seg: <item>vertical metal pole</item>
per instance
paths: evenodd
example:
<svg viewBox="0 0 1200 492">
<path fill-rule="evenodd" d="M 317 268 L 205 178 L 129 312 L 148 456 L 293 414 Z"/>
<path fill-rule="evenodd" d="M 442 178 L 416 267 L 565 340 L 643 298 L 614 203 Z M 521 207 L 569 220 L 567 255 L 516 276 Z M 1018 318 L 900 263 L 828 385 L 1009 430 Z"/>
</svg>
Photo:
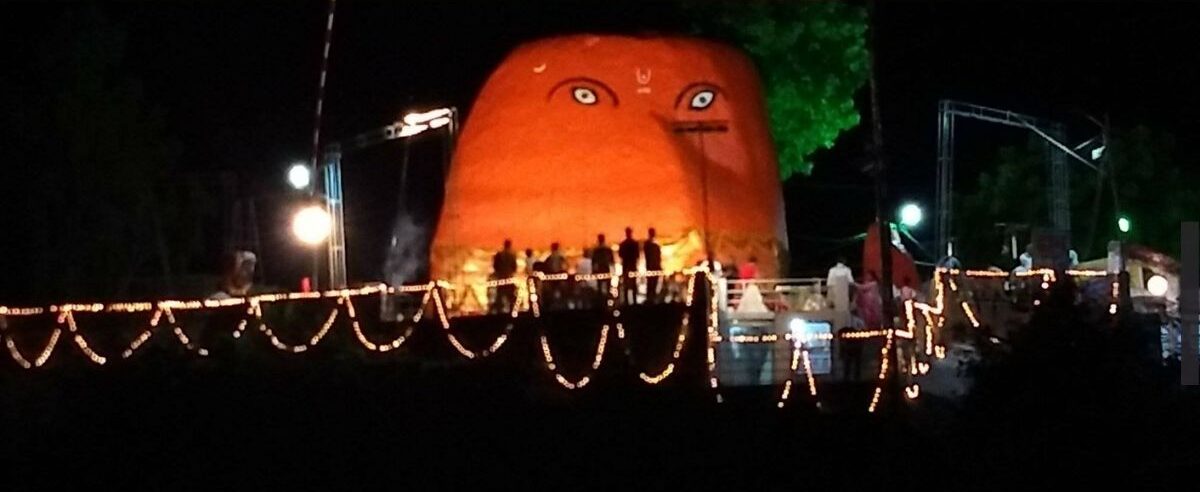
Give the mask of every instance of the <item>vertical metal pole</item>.
<svg viewBox="0 0 1200 492">
<path fill-rule="evenodd" d="M 329 280 L 331 288 L 346 288 L 346 269 L 343 198 L 342 192 L 341 153 L 337 150 L 326 152 L 326 163 L 324 167 L 325 195 L 326 207 L 332 222 L 332 229 L 327 244 L 327 250 L 329 274 Z"/>
<path fill-rule="evenodd" d="M 881 113 L 878 95 L 875 57 L 877 28 L 875 12 L 875 2 L 871 0 L 868 4 L 868 43 L 868 75 L 872 116 L 872 147 L 875 163 L 874 167 L 876 219 L 881 265 L 881 279 L 879 279 L 879 289 L 882 302 L 883 329 L 888 330 L 893 327 L 894 309 L 892 291 L 892 250 L 890 221 L 884 219 L 887 196 L 886 179 L 886 157 L 883 150 L 883 143 Z M 895 399 L 891 408 L 898 409 L 902 400 L 899 389 L 899 343 L 896 339 L 890 352 L 892 373 L 890 377 L 891 385 L 895 390 L 888 393 Z"/>
<path fill-rule="evenodd" d="M 318 83 L 314 117 L 311 166 L 316 169 L 320 156 L 320 132 L 322 119 L 323 105 L 328 69 L 329 58 L 336 7 L 336 0 L 330 0 L 326 26 L 325 27 L 322 60 Z"/>
<path fill-rule="evenodd" d="M 1200 363 L 1197 351 L 1198 323 L 1200 323 L 1200 222 L 1183 222 L 1181 226 L 1181 260 L 1179 309 L 1181 317 L 1180 331 L 1181 341 L 1181 384 L 1191 386 L 1200 385 Z"/>
<path fill-rule="evenodd" d="M 937 165 L 937 176 L 938 184 L 936 201 L 938 221 L 936 235 L 938 254 L 948 254 L 948 245 L 950 241 L 953 198 L 952 194 L 953 170 L 953 137 L 954 115 L 950 112 L 949 101 L 939 101 L 938 110 L 938 129 L 937 144 L 938 148 Z"/>
<path fill-rule="evenodd" d="M 714 258 L 712 252 L 710 238 L 709 215 L 709 197 L 708 174 L 709 160 L 706 153 L 704 137 L 705 133 L 703 130 L 698 133 L 700 152 L 702 161 L 702 203 L 703 225 L 703 234 L 705 253 L 710 269 L 714 263 Z"/>
<path fill-rule="evenodd" d="M 1050 153 L 1049 160 L 1051 175 L 1051 200 L 1049 204 L 1051 208 L 1053 226 L 1069 240 L 1071 232 L 1070 201 L 1070 177 L 1066 154 L 1058 148 L 1048 145 L 1047 148 Z M 1048 129 L 1051 136 L 1056 140 L 1060 142 L 1065 140 L 1065 132 L 1061 124 L 1054 124 Z"/>
</svg>

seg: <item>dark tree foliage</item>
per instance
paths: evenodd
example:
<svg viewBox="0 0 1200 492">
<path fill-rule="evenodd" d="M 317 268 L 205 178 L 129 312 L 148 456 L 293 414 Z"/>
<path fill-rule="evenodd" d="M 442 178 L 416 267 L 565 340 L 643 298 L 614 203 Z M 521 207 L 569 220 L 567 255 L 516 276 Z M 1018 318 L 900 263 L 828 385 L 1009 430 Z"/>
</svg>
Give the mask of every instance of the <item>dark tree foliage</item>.
<svg viewBox="0 0 1200 492">
<path fill-rule="evenodd" d="M 169 288 L 172 274 L 186 266 L 198 233 L 196 226 L 203 200 L 198 189 L 173 166 L 178 153 L 167 133 L 160 111 L 145 101 L 139 82 L 122 71 L 124 33 L 93 9 L 79 9 L 64 15 L 23 67 L 9 76 L 3 126 L 10 142 L 2 181 L 8 209 L 6 226 L 10 268 L 6 279 L 7 297 L 43 301 L 71 298 L 106 298 Z"/>
<path fill-rule="evenodd" d="M 1180 221 L 1200 219 L 1200 196 L 1190 190 L 1196 178 L 1194 169 L 1185 165 L 1182 151 L 1172 135 L 1138 125 L 1129 129 L 1117 129 L 1112 134 L 1106 151 L 1114 178 L 1119 210 L 1113 207 L 1113 192 L 1108 182 L 1101 183 L 1099 208 L 1095 208 L 1098 174 L 1072 161 L 1068 162 L 1071 167 L 1071 190 L 1072 242 L 1085 260 L 1103 254 L 1105 242 L 1119 237 L 1174 255 L 1178 254 Z M 1009 146 L 999 149 L 994 159 L 978 177 L 973 187 L 956 197 L 955 228 L 962 252 L 970 263 L 980 264 L 994 260 L 1004 239 L 990 226 L 999 222 L 1044 226 L 1048 224 L 1046 152 L 1044 142 L 1032 135 L 1025 146 Z M 1128 235 L 1118 234 L 1116 218 L 1118 214 L 1128 216 L 1134 225 Z M 1094 215 L 1097 231 L 1091 233 Z"/>
<path fill-rule="evenodd" d="M 1200 175 L 1192 159 L 1184 156 L 1186 145 L 1181 146 L 1171 134 L 1139 125 L 1132 128 L 1116 131 L 1107 150 L 1112 166 L 1120 209 L 1114 212 L 1112 200 L 1102 200 L 1097 241 L 1102 248 L 1104 240 L 1117 236 L 1117 213 L 1130 217 L 1133 226 L 1126 238 L 1131 242 L 1142 244 L 1178 257 L 1180 221 L 1200 219 L 1200 194 L 1194 193 L 1195 184 Z M 1096 176 L 1092 175 L 1080 183 L 1079 192 L 1086 192 L 1090 200 Z"/>
<path fill-rule="evenodd" d="M 865 84 L 868 70 L 866 39 L 867 22 L 865 9 L 841 2 L 775 1 L 759 0 L 750 2 L 687 1 L 683 4 L 694 20 L 696 30 L 703 35 L 725 40 L 746 50 L 756 63 L 763 79 L 771 129 L 778 152 L 780 171 L 783 178 L 811 172 L 812 163 L 809 159 L 815 150 L 831 147 L 842 132 L 859 124 L 860 115 L 854 103 L 854 94 Z"/>
</svg>

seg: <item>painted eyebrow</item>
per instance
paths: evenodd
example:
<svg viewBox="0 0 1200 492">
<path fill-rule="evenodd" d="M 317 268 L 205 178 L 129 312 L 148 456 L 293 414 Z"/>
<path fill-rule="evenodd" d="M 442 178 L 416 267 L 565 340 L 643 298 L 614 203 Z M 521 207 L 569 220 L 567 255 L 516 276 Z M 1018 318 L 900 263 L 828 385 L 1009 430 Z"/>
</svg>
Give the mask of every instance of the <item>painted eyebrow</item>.
<svg viewBox="0 0 1200 492">
<path fill-rule="evenodd" d="M 699 87 L 706 87 L 714 89 L 719 94 L 724 91 L 719 85 L 711 82 L 703 81 L 699 82 L 695 82 L 688 85 L 682 89 L 676 99 L 674 107 L 678 108 L 684 97 L 687 94 L 692 90 Z"/>
<path fill-rule="evenodd" d="M 547 100 L 550 100 L 556 91 L 563 86 L 572 83 L 585 82 L 597 86 L 604 90 L 613 102 L 613 106 L 619 106 L 619 99 L 615 92 L 606 84 L 596 79 L 585 77 L 573 77 L 561 81 L 551 88 L 547 95 Z"/>
</svg>

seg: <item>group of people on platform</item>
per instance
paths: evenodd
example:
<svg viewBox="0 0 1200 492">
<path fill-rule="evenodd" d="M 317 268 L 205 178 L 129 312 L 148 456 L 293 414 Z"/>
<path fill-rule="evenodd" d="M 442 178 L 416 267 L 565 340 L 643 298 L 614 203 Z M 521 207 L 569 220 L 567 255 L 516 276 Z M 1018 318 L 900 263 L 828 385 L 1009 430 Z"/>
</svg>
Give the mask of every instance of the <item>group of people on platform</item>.
<svg viewBox="0 0 1200 492">
<path fill-rule="evenodd" d="M 855 281 L 852 271 L 846 264 L 844 259 L 840 258 L 829 270 L 826 282 L 828 300 L 835 311 L 852 313 L 852 327 L 873 329 L 883 325 L 883 302 L 879 290 L 879 279 L 875 271 L 867 271 L 863 273 L 861 281 Z M 899 287 L 893 287 L 893 298 L 898 309 L 903 306 L 904 301 L 917 300 L 919 293 L 916 281 L 907 277 L 899 279 Z"/>
<path fill-rule="evenodd" d="M 838 327 L 839 336 L 858 330 L 874 330 L 883 326 L 884 317 L 883 300 L 880 291 L 879 279 L 875 271 L 864 271 L 861 281 L 855 281 L 853 273 L 844 258 L 839 258 L 836 264 L 829 269 L 826 281 L 827 289 L 827 298 L 834 311 L 850 313 L 847 326 Z M 843 379 L 858 379 L 861 370 L 862 343 L 849 343 L 839 340 L 840 357 L 843 361 Z M 894 313 L 903 313 L 903 306 L 906 301 L 921 300 L 916 280 L 905 277 L 898 282 L 900 287 L 893 287 Z"/>
<path fill-rule="evenodd" d="M 596 274 L 617 273 L 618 263 L 622 273 L 618 282 L 618 302 L 627 305 L 638 304 L 638 278 L 627 274 L 638 271 L 640 262 L 644 262 L 645 271 L 662 271 L 662 248 L 656 241 L 656 230 L 649 227 L 645 241 L 634 239 L 632 228 L 626 227 L 625 238 L 618 244 L 615 253 L 604 234 L 598 234 L 595 245 L 584 247 L 582 256 L 571 265 L 558 242 L 551 243 L 549 253 L 538 259 L 531 248 L 524 251 L 524 277 L 536 279 L 538 273 L 549 275 L 567 274 L 573 277 L 565 281 L 547 281 L 540 286 L 540 302 L 546 307 L 569 307 L 586 308 L 601 305 L 608 291 L 609 280 L 577 281 L 574 277 Z M 510 239 L 506 239 L 501 250 L 493 256 L 492 279 L 506 279 L 518 277 L 518 258 Z M 506 312 L 516 306 L 518 286 L 514 283 L 498 286 L 490 310 L 494 312 Z M 646 276 L 646 295 L 642 302 L 657 303 L 661 297 L 659 276 Z M 676 289 L 672 287 L 667 291 L 673 296 Z"/>
</svg>

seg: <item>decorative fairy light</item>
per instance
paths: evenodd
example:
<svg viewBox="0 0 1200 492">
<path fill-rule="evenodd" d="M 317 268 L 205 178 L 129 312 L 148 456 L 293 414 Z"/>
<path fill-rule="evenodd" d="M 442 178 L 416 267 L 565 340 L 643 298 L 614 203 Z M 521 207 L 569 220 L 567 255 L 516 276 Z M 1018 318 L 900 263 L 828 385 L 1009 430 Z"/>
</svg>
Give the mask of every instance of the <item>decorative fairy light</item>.
<svg viewBox="0 0 1200 492">
<path fill-rule="evenodd" d="M 416 315 L 414 315 L 413 324 L 408 325 L 402 334 L 387 343 L 377 344 L 367 339 L 358 320 L 355 308 L 352 300 L 348 297 L 344 298 L 346 310 L 351 323 L 351 326 L 356 338 L 363 347 L 369 350 L 379 352 L 386 352 L 397 349 L 406 342 L 411 335 L 414 329 L 415 323 L 420 321 L 421 313 L 420 309 L 423 309 L 430 296 L 429 290 L 425 295 Z"/>
<path fill-rule="evenodd" d="M 5 335 L 5 343 L 11 357 L 24 369 L 30 369 L 36 367 L 40 367 L 45 364 L 53 352 L 59 340 L 62 330 L 56 327 L 52 332 L 47 344 L 33 361 L 26 359 L 17 347 L 12 336 L 8 334 Z"/>
<path fill-rule="evenodd" d="M 801 356 L 803 361 L 803 365 L 811 396 L 815 398 L 817 397 L 817 390 L 815 378 L 811 367 L 811 363 L 809 353 L 807 349 L 806 349 L 801 352 Z"/>
<path fill-rule="evenodd" d="M 716 292 L 717 285 L 708 262 L 705 262 L 705 268 L 702 272 L 708 285 L 709 298 L 708 303 L 707 330 L 708 346 L 707 357 L 710 385 L 714 392 L 715 398 L 718 403 L 723 402 L 723 398 L 719 390 L 719 381 L 716 370 L 716 361 L 715 352 L 714 341 L 719 339 L 718 323 L 719 317 Z"/>
<path fill-rule="evenodd" d="M 778 334 L 765 334 L 763 335 L 731 335 L 727 340 L 734 343 L 744 344 L 765 343 L 772 343 L 784 340 L 789 337 L 780 338 Z"/>
<path fill-rule="evenodd" d="M 445 312 L 443 300 L 440 293 L 435 290 L 433 294 L 433 299 L 444 333 L 452 347 L 467 359 L 484 358 L 494 353 L 505 344 L 515 325 L 514 321 L 518 316 L 519 302 L 514 302 L 510 314 L 511 319 L 501 333 L 486 349 L 477 352 L 466 348 L 451 330 L 450 321 Z"/>
<path fill-rule="evenodd" d="M 920 394 L 920 385 L 915 383 L 905 388 L 905 392 L 907 399 L 914 400 L 918 398 Z"/>
<path fill-rule="evenodd" d="M 975 328 L 979 328 L 981 325 L 976 316 L 974 312 L 970 307 L 967 301 L 962 301 L 961 306 L 963 310 L 967 316 L 971 324 Z"/>
<path fill-rule="evenodd" d="M 527 279 L 529 304 L 534 317 L 540 317 L 540 309 L 539 296 L 537 290 L 537 284 L 532 276 L 531 277 Z"/>
<path fill-rule="evenodd" d="M 259 331 L 266 335 L 274 347 L 282 351 L 293 353 L 301 353 L 307 351 L 309 347 L 305 344 L 293 345 L 289 345 L 278 338 L 266 323 L 262 315 L 261 305 L 257 302 L 252 303 L 252 314 L 257 322 Z"/>
<path fill-rule="evenodd" d="M 639 372 L 639 378 L 643 381 L 652 385 L 656 385 L 670 376 L 674 371 L 676 363 L 681 356 L 687 337 L 687 333 L 690 331 L 689 324 L 690 313 L 685 309 L 681 322 L 681 324 L 672 353 L 671 358 L 663 370 L 657 374 L 651 375 L 645 372 Z M 624 331 L 619 329 L 619 334 Z"/>
<path fill-rule="evenodd" d="M 193 344 L 181 327 L 177 323 L 171 310 L 167 308 L 163 309 L 168 321 L 173 328 L 173 333 L 180 344 L 187 350 L 192 351 L 201 356 L 209 356 L 208 350 L 202 347 L 198 347 Z M 240 329 L 243 331 L 248 320 L 244 317 L 239 324 Z M 235 338 L 240 335 L 240 331 L 234 331 Z M 249 311 L 246 313 L 249 315 Z"/>
<path fill-rule="evenodd" d="M 924 352 L 926 356 L 931 355 L 933 350 L 934 337 L 933 324 L 934 324 L 932 316 L 928 310 L 921 310 L 925 320 L 924 327 Z"/>
<path fill-rule="evenodd" d="M 838 335 L 838 338 L 851 340 L 862 339 L 866 339 L 887 337 L 891 333 L 887 330 L 870 330 L 866 331 L 853 331 Z"/>
<path fill-rule="evenodd" d="M 91 349 L 83 336 L 79 331 L 73 315 L 71 311 L 63 311 L 58 318 L 58 323 L 61 324 L 65 321 L 74 343 L 87 358 L 96 365 L 104 365 L 107 361 L 107 359 Z"/>
<path fill-rule="evenodd" d="M 547 336 L 543 333 L 540 337 L 543 356 L 547 369 L 553 374 L 557 382 L 566 388 L 572 390 L 581 388 L 587 385 L 590 380 L 590 375 L 585 375 L 575 381 L 571 381 L 562 375 L 558 370 L 551 351 Z M 600 337 L 591 367 L 592 372 L 597 370 L 600 366 L 604 357 L 609 325 L 605 324 L 600 331 Z"/>
<path fill-rule="evenodd" d="M 873 413 L 877 407 L 880 400 L 884 384 L 887 378 L 889 365 L 889 353 L 892 348 L 893 340 L 893 335 L 889 333 L 885 344 L 881 351 L 881 355 L 880 370 L 877 378 L 878 382 L 876 387 L 870 404 L 868 408 L 868 413 Z"/>
<path fill-rule="evenodd" d="M 154 311 L 149 321 L 149 326 L 139 334 L 121 354 L 122 359 L 126 359 L 130 357 L 152 337 L 163 316 L 164 308 L 160 308 Z"/>
<path fill-rule="evenodd" d="M 777 408 L 783 408 L 790 395 L 791 388 L 793 384 L 794 376 L 798 369 L 801 356 L 802 346 L 800 343 L 796 343 L 793 347 L 789 369 L 788 377 L 785 381 L 784 386 L 777 403 Z"/>
<path fill-rule="evenodd" d="M 352 301 L 353 297 L 384 293 L 425 293 L 421 308 L 412 318 L 413 323 L 419 322 L 428 303 L 432 301 L 449 342 L 466 358 L 475 358 L 494 353 L 504 345 L 512 332 L 512 324 L 486 349 L 475 353 L 462 345 L 450 331 L 444 298 L 436 288 L 452 288 L 448 282 L 436 281 L 424 284 L 397 286 L 375 284 L 353 289 L 339 289 L 320 292 L 297 292 L 266 294 L 218 300 L 164 300 L 153 302 L 89 303 L 66 303 L 42 307 L 18 307 L 0 306 L 0 332 L 6 329 L 5 316 L 33 316 L 49 312 L 58 314 L 56 327 L 43 350 L 32 360 L 23 356 L 10 333 L 4 333 L 5 344 L 14 360 L 24 368 L 41 367 L 51 357 L 64 331 L 68 333 L 79 350 L 95 364 L 105 364 L 109 359 L 95 351 L 78 325 L 75 313 L 150 313 L 149 325 L 138 333 L 120 353 L 122 358 L 128 358 L 146 345 L 160 327 L 162 320 L 167 319 L 173 335 L 182 346 L 202 356 L 209 355 L 207 350 L 196 346 L 174 319 L 173 310 L 201 310 L 246 305 L 246 312 L 233 330 L 233 338 L 240 338 L 252 321 L 277 350 L 300 354 L 319 344 L 332 331 L 344 305 L 357 339 L 363 346 L 376 351 L 387 351 L 398 347 L 413 331 L 412 325 L 400 338 L 384 344 L 376 344 L 367 339 L 358 321 Z M 265 322 L 262 312 L 262 303 L 319 299 L 326 297 L 335 298 L 338 305 L 333 308 L 320 327 L 305 343 L 294 345 L 284 342 Z M 683 299 L 689 308 L 694 304 L 696 276 L 703 274 L 711 287 L 708 326 L 710 345 L 707 350 L 711 386 L 717 388 L 715 349 L 710 342 L 718 341 L 715 279 L 706 267 L 688 270 L 687 296 Z M 607 273 L 571 277 L 563 274 L 539 274 L 526 278 L 528 307 L 536 317 L 541 315 L 535 279 L 543 281 L 609 281 L 609 306 L 613 306 L 614 318 L 620 314 L 613 303 L 619 284 L 618 275 Z M 690 312 L 686 312 L 669 361 L 661 373 L 654 375 L 642 373 L 642 380 L 652 384 L 662 381 L 674 373 L 687 339 Z M 601 332 L 602 340 L 593 363 L 592 371 L 598 368 L 605 352 L 609 325 L 604 325 Z M 660 270 L 630 273 L 630 278 L 663 277 L 673 274 Z M 494 280 L 491 285 L 513 285 L 522 282 L 520 278 Z M 768 335 L 757 341 L 763 343 L 779 341 L 778 335 Z M 514 319 L 519 315 L 520 306 L 518 302 L 509 315 Z M 624 335 L 624 325 L 616 323 L 619 336 Z M 586 380 L 572 382 L 576 387 L 586 384 Z M 757 340 L 745 339 L 750 344 Z"/>
<path fill-rule="evenodd" d="M 243 334 L 247 328 L 249 319 L 247 318 L 242 318 L 239 322 L 234 331 L 232 335 L 234 339 L 240 338 Z M 251 303 L 251 305 L 247 308 L 246 315 L 247 317 L 255 315 L 255 303 Z"/>
<path fill-rule="evenodd" d="M 1118 306 L 1117 302 L 1120 297 L 1119 284 L 1118 280 L 1111 283 L 1111 291 L 1112 301 L 1109 306 L 1109 315 L 1116 315 L 1118 310 Z"/>
<path fill-rule="evenodd" d="M 789 378 L 784 384 L 779 401 L 777 403 L 777 408 L 783 408 L 786 402 L 790 395 L 791 388 L 793 383 L 792 379 Z"/>
<path fill-rule="evenodd" d="M 24 308 L 12 308 L 5 306 L 0 306 L 0 316 L 30 316 L 42 314 L 46 311 L 45 309 L 40 307 Z"/>
<path fill-rule="evenodd" d="M 337 307 L 334 307 L 319 330 L 310 338 L 309 343 L 310 346 L 317 346 L 329 332 L 339 315 L 340 311 Z M 349 299 L 349 297 L 338 298 L 338 305 L 343 305 L 345 301 Z"/>
</svg>

